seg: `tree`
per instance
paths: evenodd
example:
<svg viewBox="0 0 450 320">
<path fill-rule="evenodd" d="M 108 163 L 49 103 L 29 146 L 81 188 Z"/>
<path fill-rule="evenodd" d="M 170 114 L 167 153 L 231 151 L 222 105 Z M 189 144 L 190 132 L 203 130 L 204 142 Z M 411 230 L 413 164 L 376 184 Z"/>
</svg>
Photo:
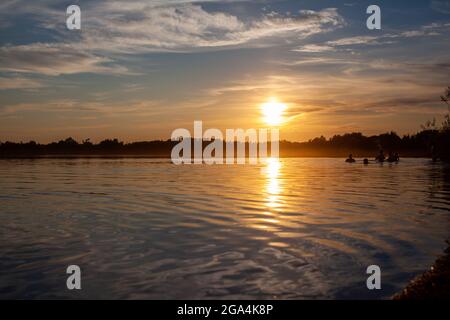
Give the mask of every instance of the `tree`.
<svg viewBox="0 0 450 320">
<path fill-rule="evenodd" d="M 442 124 L 442 128 L 445 132 L 446 131 L 450 130 L 450 87 L 448 87 L 445 92 L 445 93 L 441 98 L 442 101 L 447 104 L 448 110 L 447 114 L 444 117 L 444 121 Z"/>
</svg>

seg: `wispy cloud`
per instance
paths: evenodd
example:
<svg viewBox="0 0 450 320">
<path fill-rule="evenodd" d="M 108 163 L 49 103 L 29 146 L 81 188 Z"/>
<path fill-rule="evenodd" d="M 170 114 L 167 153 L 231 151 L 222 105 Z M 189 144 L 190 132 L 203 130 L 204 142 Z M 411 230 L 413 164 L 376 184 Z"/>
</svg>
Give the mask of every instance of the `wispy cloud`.
<svg viewBox="0 0 450 320">
<path fill-rule="evenodd" d="M 435 36 L 448 32 L 450 28 L 450 24 L 440 23 L 433 23 L 431 24 L 425 25 L 418 29 L 412 30 L 393 32 L 375 36 L 359 35 L 337 39 L 320 44 L 305 44 L 293 50 L 299 52 L 306 52 L 317 53 L 322 52 L 335 51 L 339 48 L 343 48 L 343 50 L 353 49 L 356 46 L 379 45 L 385 45 L 394 43 L 402 39 L 418 37 Z"/>
<path fill-rule="evenodd" d="M 23 73 L 34 73 L 53 76 L 64 74 L 87 73 L 101 73 L 124 74 L 128 70 L 124 67 L 112 64 L 112 60 L 106 57 L 99 56 L 81 50 L 75 46 L 64 44 L 56 44 L 34 43 L 34 44 L 14 46 L 6 46 L 0 47 L 0 71 Z"/>
<path fill-rule="evenodd" d="M 225 12 L 208 12 L 198 5 L 188 4 L 173 6 L 164 6 L 156 7 L 142 4 L 129 7 L 123 11 L 113 3 L 108 3 L 96 8 L 95 18 L 87 19 L 83 42 L 86 47 L 92 50 L 111 50 L 127 52 L 176 51 L 189 51 L 212 48 L 219 48 L 242 45 L 270 45 L 270 42 L 264 43 L 264 39 L 279 37 L 283 40 L 287 38 L 304 38 L 315 34 L 329 31 L 342 26 L 344 21 L 335 9 L 326 9 L 319 11 L 303 10 L 294 15 L 268 14 L 263 14 L 257 18 L 246 20 Z M 102 30 L 108 30 L 107 34 Z"/>
<path fill-rule="evenodd" d="M 323 44 L 307 44 L 303 46 L 293 50 L 294 51 L 300 52 L 315 53 L 326 52 L 335 50 L 335 47 L 331 45 Z"/>
<path fill-rule="evenodd" d="M 345 24 L 344 18 L 339 14 L 336 8 L 329 8 L 317 11 L 309 10 L 301 10 L 296 13 L 283 14 L 274 12 L 264 13 L 247 19 L 222 11 L 209 11 L 196 2 L 233 2 L 232 0 L 224 1 L 212 0 L 206 1 L 184 0 L 154 1 L 132 0 L 124 4 L 119 1 L 92 1 L 83 6 L 82 17 L 82 32 L 74 40 L 81 49 L 107 52 L 116 51 L 130 53 L 156 51 L 188 51 L 200 48 L 214 48 L 240 45 L 272 37 L 293 38 L 302 38 L 336 29 Z M 71 33 L 64 29 L 61 17 L 64 17 L 56 0 L 47 0 L 37 3 L 20 0 L 9 0 L 0 5 L 8 14 L 0 14 L 0 21 L 11 21 L 11 15 L 28 15 L 45 27 L 61 34 L 60 39 L 71 38 Z"/>
<path fill-rule="evenodd" d="M 137 100 L 125 102 L 110 102 L 106 105 L 103 101 L 91 100 L 86 101 L 74 99 L 53 99 L 43 102 L 28 102 L 4 105 L 0 107 L 0 115 L 3 116 L 28 111 L 34 111 L 56 113 L 60 115 L 67 113 L 70 114 L 87 112 L 92 115 L 102 115 L 102 117 L 120 117 L 131 113 L 135 115 L 148 116 L 161 112 L 161 110 L 155 110 L 155 107 L 160 103 L 157 101 L 141 101 Z"/>
<path fill-rule="evenodd" d="M 14 77 L 0 77 L 0 90 L 21 89 L 34 89 L 41 88 L 45 86 L 40 80 L 31 79 L 23 77 L 18 77 L 12 76 Z"/>
</svg>

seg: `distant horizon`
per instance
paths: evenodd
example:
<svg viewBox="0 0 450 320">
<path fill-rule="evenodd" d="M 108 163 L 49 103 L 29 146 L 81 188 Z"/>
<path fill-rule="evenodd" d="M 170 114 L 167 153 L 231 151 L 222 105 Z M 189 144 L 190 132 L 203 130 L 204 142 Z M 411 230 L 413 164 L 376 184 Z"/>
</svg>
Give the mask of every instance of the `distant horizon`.
<svg viewBox="0 0 450 320">
<path fill-rule="evenodd" d="M 80 143 L 81 143 L 89 138 L 89 142 L 97 144 L 103 141 L 117 139 L 119 142 L 128 143 L 151 142 L 156 141 L 167 141 L 171 140 L 169 135 L 165 138 L 155 138 L 127 140 L 121 138 L 117 136 L 114 136 L 96 139 L 92 139 L 88 137 L 84 138 L 78 138 L 72 135 L 68 135 L 66 136 L 46 141 L 39 141 L 38 139 L 18 140 L 14 140 L 8 139 L 4 140 L 0 137 L 0 143 L 10 142 L 15 143 L 22 143 L 35 142 L 38 144 L 49 144 L 65 140 L 71 138 Z M 415 135 L 425 130 L 419 128 L 416 132 L 400 133 L 395 130 L 388 130 L 377 133 L 369 134 L 359 131 L 348 132 L 338 133 L 332 134 L 328 136 L 322 135 L 315 136 L 306 140 L 299 141 L 293 140 L 284 139 L 282 135 L 282 131 L 280 131 L 280 141 L 285 141 L 293 143 L 306 143 L 319 138 L 323 137 L 328 140 L 336 136 L 341 136 L 353 134 L 360 134 L 366 137 L 381 136 L 379 135 L 388 134 L 392 132 L 396 134 L 400 137 Z"/>
</svg>

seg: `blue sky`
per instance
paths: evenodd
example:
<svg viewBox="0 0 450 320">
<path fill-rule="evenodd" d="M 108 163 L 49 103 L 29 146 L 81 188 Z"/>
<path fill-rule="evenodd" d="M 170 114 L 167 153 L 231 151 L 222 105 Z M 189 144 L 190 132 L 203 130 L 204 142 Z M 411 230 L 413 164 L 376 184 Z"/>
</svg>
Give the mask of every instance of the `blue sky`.
<svg viewBox="0 0 450 320">
<path fill-rule="evenodd" d="M 442 116 L 446 107 L 439 102 L 439 96 L 450 83 L 450 1 L 285 1 L 281 0 L 249 1 L 223 1 L 154 0 L 109 1 L 5 0 L 0 5 L 0 140 L 26 141 L 31 139 L 46 142 L 71 136 L 79 140 L 87 138 L 94 140 L 115 137 L 128 141 L 168 138 L 173 130 L 180 127 L 191 128 L 194 120 L 203 120 L 205 127 L 226 128 L 258 128 L 267 125 L 261 119 L 260 105 L 274 96 L 288 106 L 285 123 L 281 129 L 281 138 L 301 141 L 317 136 L 356 131 L 371 134 L 394 130 L 400 133 L 414 133 L 430 118 Z M 66 6 L 78 3 L 82 12 L 82 26 L 80 32 L 66 29 Z M 380 5 L 382 15 L 382 30 L 366 29 L 366 8 L 371 4 Z"/>
</svg>

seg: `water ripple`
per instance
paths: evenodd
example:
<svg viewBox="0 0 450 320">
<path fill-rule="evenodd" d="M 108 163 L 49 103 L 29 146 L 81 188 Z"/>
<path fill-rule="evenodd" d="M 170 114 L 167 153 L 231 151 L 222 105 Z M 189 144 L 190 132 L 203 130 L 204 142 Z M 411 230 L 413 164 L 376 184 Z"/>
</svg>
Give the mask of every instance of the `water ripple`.
<svg viewBox="0 0 450 320">
<path fill-rule="evenodd" d="M 134 159 L 42 159 L 38 160 L 0 160 L 0 273 L 0 298 L 161 298 L 280 299 L 360 297 L 365 284 L 365 266 L 376 264 L 382 266 L 384 289 L 380 297 L 386 297 L 402 287 L 411 277 L 427 268 L 444 246 L 450 232 L 450 168 L 424 159 L 406 159 L 395 165 L 349 165 L 338 159 L 284 159 L 254 166 L 175 166 L 164 160 Z M 65 268 L 70 264 L 81 265 L 83 277 L 83 291 L 76 293 L 65 290 Z"/>
</svg>

